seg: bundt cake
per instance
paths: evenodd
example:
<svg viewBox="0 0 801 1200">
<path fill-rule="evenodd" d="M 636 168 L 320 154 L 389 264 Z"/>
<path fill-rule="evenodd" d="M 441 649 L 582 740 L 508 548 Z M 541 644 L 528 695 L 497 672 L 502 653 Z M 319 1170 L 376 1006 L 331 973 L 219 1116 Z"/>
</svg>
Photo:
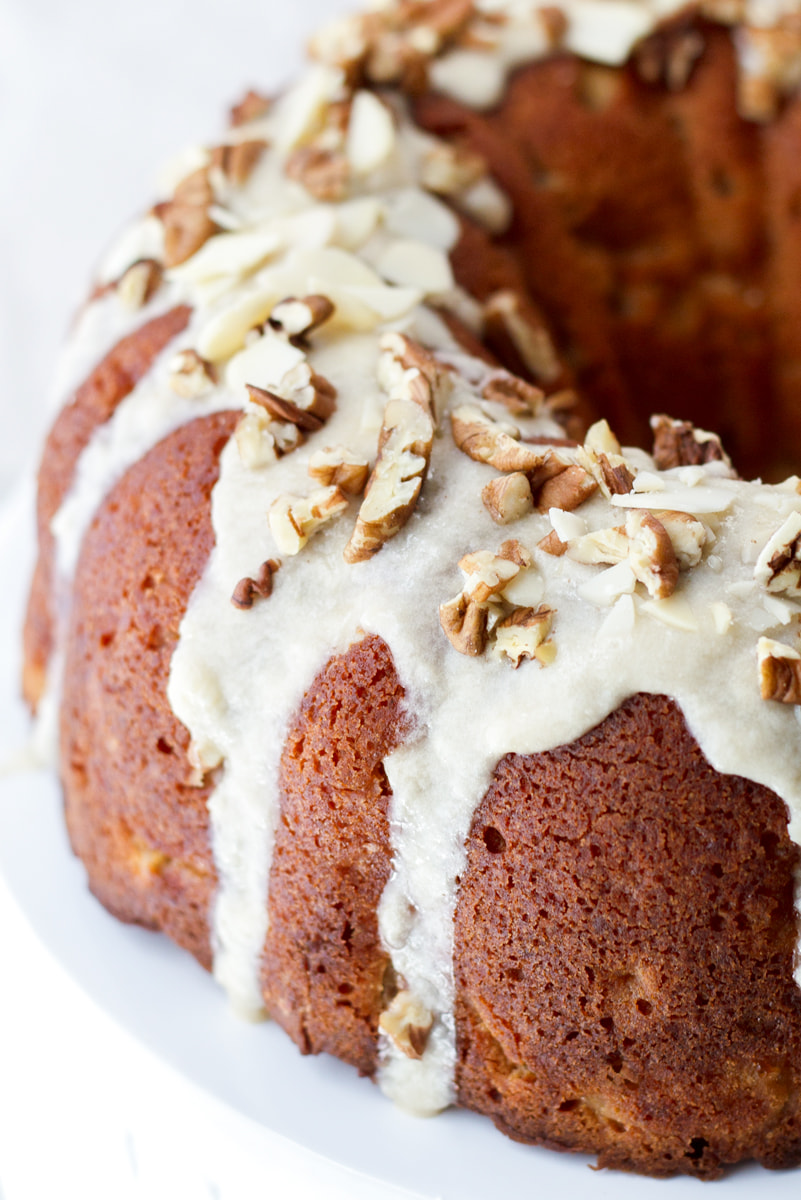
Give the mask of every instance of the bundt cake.
<svg viewBox="0 0 801 1200">
<path fill-rule="evenodd" d="M 39 555 L 26 621 L 24 691 L 44 730 L 57 724 L 68 833 L 98 899 L 119 918 L 163 931 L 214 972 L 237 1008 L 274 1017 L 306 1053 L 330 1052 L 374 1078 L 399 1105 L 426 1114 L 455 1103 L 486 1114 L 515 1139 L 594 1154 L 602 1166 L 713 1178 L 745 1158 L 776 1168 L 801 1164 L 801 1000 L 795 892 L 801 858 L 801 479 L 801 391 L 801 5 L 757 0 L 567 0 L 542 8 L 519 0 L 396 0 L 321 32 L 301 83 L 275 99 L 248 92 L 221 143 L 183 156 L 163 197 L 108 253 L 72 337 L 65 368 L 71 390 L 46 442 L 39 480 Z"/>
</svg>

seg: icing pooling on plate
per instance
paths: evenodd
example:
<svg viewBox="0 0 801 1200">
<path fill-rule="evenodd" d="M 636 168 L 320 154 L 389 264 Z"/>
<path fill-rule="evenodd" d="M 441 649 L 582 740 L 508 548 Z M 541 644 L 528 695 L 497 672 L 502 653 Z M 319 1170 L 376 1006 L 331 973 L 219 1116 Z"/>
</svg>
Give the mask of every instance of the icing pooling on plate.
<svg viewBox="0 0 801 1200">
<path fill-rule="evenodd" d="M 537 513 L 500 532 L 479 501 L 491 470 L 456 451 L 445 419 L 441 419 L 428 477 L 412 521 L 373 560 L 348 567 L 341 558 L 358 506 L 326 526 L 296 558 L 287 558 L 273 542 L 265 514 L 277 495 L 309 493 L 308 458 L 315 449 L 341 441 L 372 461 L 385 398 L 377 376 L 380 334 L 397 327 L 439 352 L 461 372 L 450 406 L 479 397 L 487 371 L 460 353 L 441 322 L 420 305 L 429 294 L 473 318 L 470 300 L 452 289 L 447 257 L 459 230 L 449 209 L 420 189 L 421 164 L 436 142 L 412 127 L 398 101 L 389 128 L 369 102 L 360 105 L 379 147 L 345 146 L 355 176 L 345 201 L 318 203 L 284 174 L 288 156 L 314 136 L 327 106 L 343 97 L 342 72 L 318 66 L 264 118 L 231 135 L 231 141 L 259 135 L 272 144 L 241 189 L 215 181 L 223 232 L 172 272 L 157 303 L 192 303 L 193 322 L 96 436 L 81 461 L 73 491 L 55 524 L 61 571 L 70 575 L 85 524 L 112 482 L 145 450 L 187 417 L 245 403 L 244 383 L 276 387 L 274 345 L 247 332 L 287 296 L 321 292 L 334 300 L 336 315 L 313 336 L 308 362 L 339 391 L 336 414 L 299 449 L 258 470 L 244 466 L 234 440 L 224 450 L 212 509 L 217 544 L 185 617 L 170 679 L 170 698 L 204 765 L 223 763 L 222 778 L 209 803 L 219 888 L 214 915 L 215 973 L 240 1009 L 259 1010 L 258 961 L 267 931 L 265 900 L 278 799 L 278 767 L 287 724 L 321 666 L 365 632 L 382 635 L 390 647 L 416 723 L 416 736 L 385 762 L 392 789 L 393 874 L 380 904 L 380 932 L 406 987 L 433 1016 L 434 1027 L 421 1060 L 407 1059 L 390 1038 L 382 1037 L 382 1086 L 396 1101 L 416 1111 L 435 1111 L 451 1101 L 454 1057 L 452 920 L 465 837 L 496 762 L 507 752 L 534 753 L 574 740 L 638 690 L 674 695 L 713 767 L 764 783 L 784 798 L 791 811 L 791 835 L 801 840 L 801 775 L 795 762 L 799 733 L 793 709 L 759 699 L 755 649 L 759 632 L 777 631 L 796 609 L 768 612 L 753 579 L 753 559 L 788 513 L 801 510 L 796 492 L 731 482 L 715 468 L 661 481 L 697 508 L 708 489 L 716 538 L 703 563 L 681 578 L 677 605 L 662 607 L 631 589 L 607 607 L 589 598 L 603 569 L 538 554 L 529 576 L 555 614 L 556 659 L 547 669 L 526 661 L 518 671 L 489 655 L 472 660 L 457 653 L 441 632 L 438 610 L 461 586 L 457 563 L 468 551 L 495 550 L 510 535 L 533 551 L 551 525 Z M 607 62 L 622 60 L 665 8 L 594 0 L 567 5 L 569 46 Z M 435 61 L 431 74 L 440 87 L 481 63 L 484 94 L 461 97 L 484 104 L 516 63 L 551 51 L 543 25 L 525 6 L 509 6 L 516 34 L 491 52 L 455 50 Z M 222 383 L 198 402 L 170 395 L 168 360 L 181 347 L 194 348 L 217 363 Z M 243 614 L 229 603 L 234 585 L 270 556 L 283 559 L 270 600 Z M 589 529 L 621 523 L 626 516 L 597 498 L 579 512 Z M 94 340 L 115 341 L 115 320 Z M 719 605 L 725 605 L 732 623 L 722 630 Z M 602 11 L 604 44 L 592 30 Z M 514 23 L 525 8 L 528 37 Z M 535 421 L 525 432 L 556 432 Z M 108 271 L 125 265 L 120 251 Z"/>
</svg>

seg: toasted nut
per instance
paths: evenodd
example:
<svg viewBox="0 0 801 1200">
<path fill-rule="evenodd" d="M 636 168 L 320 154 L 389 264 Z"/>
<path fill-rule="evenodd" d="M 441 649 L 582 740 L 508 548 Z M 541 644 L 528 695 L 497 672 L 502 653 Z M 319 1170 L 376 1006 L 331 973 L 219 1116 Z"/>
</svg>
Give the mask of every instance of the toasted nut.
<svg viewBox="0 0 801 1200">
<path fill-rule="evenodd" d="M 437 396 L 444 386 L 444 374 L 434 358 L 418 344 L 399 334 L 388 334 L 382 340 L 382 352 L 379 359 L 379 380 L 390 395 L 378 440 L 378 457 L 369 479 L 354 531 L 344 553 L 347 562 L 354 563 L 366 560 L 374 554 L 407 523 L 416 505 L 429 464 L 434 436 L 434 407 Z"/>
<path fill-rule="evenodd" d="M 468 599 L 483 603 L 495 597 L 500 597 L 508 584 L 517 576 L 522 564 L 511 557 L 504 557 L 488 551 L 479 551 L 465 555 L 458 563 L 466 578 L 464 593 Z"/>
<path fill-rule="evenodd" d="M 603 419 L 595 423 L 588 429 L 584 443 L 584 448 L 588 453 L 603 454 L 610 456 L 620 456 L 622 452 L 621 445 L 611 429 L 607 421 Z"/>
<path fill-rule="evenodd" d="M 402 1053 L 413 1059 L 420 1059 L 423 1055 L 433 1024 L 433 1018 L 428 1009 L 407 990 L 402 990 L 397 993 L 390 1005 L 379 1017 L 379 1027 L 393 1042 Z"/>
<path fill-rule="evenodd" d="M 487 642 L 487 622 L 488 616 L 486 607 L 461 592 L 456 598 L 440 606 L 439 612 L 441 627 L 456 650 L 467 656 L 480 656 L 484 652 Z"/>
<path fill-rule="evenodd" d="M 369 463 L 340 444 L 314 452 L 310 457 L 308 465 L 308 474 L 323 486 L 335 485 L 348 495 L 358 495 L 364 490 L 369 472 Z"/>
<path fill-rule="evenodd" d="M 500 656 L 505 656 L 510 659 L 514 667 L 518 667 L 523 659 L 539 659 L 541 647 L 551 630 L 553 621 L 554 611 L 546 606 L 541 606 L 537 609 L 529 607 L 517 607 L 494 628 L 494 651 Z M 541 665 L 547 665 L 553 659 L 548 654 Z"/>
<path fill-rule="evenodd" d="M 280 566 L 280 561 L 273 559 L 263 562 L 255 578 L 246 577 L 239 581 L 232 595 L 231 600 L 235 607 L 243 610 L 251 608 L 257 598 L 269 598 L 272 593 L 273 585 L 273 576 Z"/>
<path fill-rule="evenodd" d="M 637 579 L 645 585 L 650 595 L 656 599 L 666 599 L 672 595 L 678 582 L 679 568 L 672 542 L 664 526 L 650 512 L 634 509 L 627 514 L 626 531 L 630 540 L 628 561 Z"/>
<path fill-rule="evenodd" d="M 273 536 L 281 552 L 290 556 L 299 553 L 306 545 L 310 537 L 325 524 L 348 508 L 348 498 L 336 487 L 332 486 L 314 491 L 307 497 L 285 494 L 276 499 L 269 510 L 268 519 Z"/>
<path fill-rule="evenodd" d="M 327 321 L 334 313 L 335 305 L 324 295 L 308 295 L 301 299 L 289 298 L 281 302 L 273 309 L 268 322 L 272 328 L 287 335 L 292 340 L 303 338 Z"/>
<path fill-rule="evenodd" d="M 249 90 L 240 102 L 230 109 L 230 123 L 234 128 L 256 119 L 266 114 L 270 107 L 270 99 L 252 90 Z"/>
<path fill-rule="evenodd" d="M 680 570 L 685 570 L 696 566 L 701 560 L 704 547 L 714 538 L 708 526 L 688 513 L 672 511 L 660 511 L 658 515 L 659 520 L 666 530 L 674 547 Z"/>
<path fill-rule="evenodd" d="M 573 511 L 590 498 L 598 488 L 598 484 L 582 466 L 575 464 L 566 467 L 544 483 L 537 493 L 537 506 L 540 511 L 547 511 L 552 508 L 558 508 L 567 511 Z"/>
<path fill-rule="evenodd" d="M 300 408 L 295 403 L 268 390 L 247 383 L 246 387 L 250 401 L 262 407 L 273 417 L 280 421 L 291 423 L 303 432 L 315 432 L 323 426 L 323 420 L 312 412 Z"/>
<path fill-rule="evenodd" d="M 625 527 L 620 526 L 598 530 L 570 539 L 567 545 L 567 552 L 570 558 L 589 565 L 614 565 L 628 559 L 630 544 Z"/>
<path fill-rule="evenodd" d="M 660 470 L 689 465 L 700 465 L 714 461 L 721 461 L 731 465 L 717 435 L 694 427 L 690 422 L 671 419 L 664 415 L 651 416 L 650 424 L 654 434 L 653 456 L 657 466 Z"/>
<path fill-rule="evenodd" d="M 551 337 L 540 315 L 531 303 L 512 290 L 502 290 L 493 294 L 484 305 L 485 339 L 490 347 L 502 361 L 513 366 L 519 365 L 524 371 L 546 384 L 554 384 L 562 374 L 562 369 Z"/>
<path fill-rule="evenodd" d="M 564 555 L 568 549 L 568 543 L 564 542 L 558 535 L 554 529 L 538 542 L 538 549 L 552 556 L 557 557 Z"/>
<path fill-rule="evenodd" d="M 176 354 L 170 364 L 170 373 L 169 380 L 172 390 L 178 394 L 187 398 L 199 397 L 208 393 L 217 383 L 217 374 L 215 366 L 201 357 L 195 350 L 187 349 Z"/>
<path fill-rule="evenodd" d="M 347 196 L 350 173 L 348 161 L 344 154 L 340 151 L 311 146 L 297 148 L 288 158 L 285 169 L 288 177 L 301 184 L 316 199 L 326 202 L 335 202 L 343 200 Z"/>
<path fill-rule="evenodd" d="M 604 419 L 591 426 L 587 434 L 584 444 L 577 452 L 578 461 L 595 479 L 607 499 L 616 494 L 626 494 L 632 491 L 636 472 L 621 454 L 621 446 Z"/>
<path fill-rule="evenodd" d="M 486 401 L 503 405 L 512 415 L 533 416 L 540 412 L 546 399 L 543 391 L 522 379 L 507 372 L 502 372 L 494 376 L 483 389 L 482 396 Z"/>
<path fill-rule="evenodd" d="M 801 513 L 794 512 L 790 514 L 770 539 L 760 554 L 755 565 L 754 578 L 770 592 L 779 593 L 798 593 L 801 588 Z"/>
<path fill-rule="evenodd" d="M 476 405 L 461 405 L 451 412 L 451 423 L 454 440 L 459 449 L 475 460 L 493 466 L 499 471 L 531 473 L 541 466 L 545 458 L 545 452 L 540 448 L 516 440 L 520 433 L 512 426 L 502 425 L 489 417 Z M 514 435 L 510 434 L 509 429 L 514 429 Z"/>
<path fill-rule="evenodd" d="M 220 170 L 230 183 L 240 186 L 247 181 L 267 146 L 267 142 L 262 139 L 255 139 L 214 147 L 211 158 L 211 166 Z"/>
<path fill-rule="evenodd" d="M 126 307 L 136 310 L 144 306 L 152 297 L 161 285 L 163 274 L 162 265 L 153 259 L 147 258 L 138 260 L 129 266 L 117 282 L 116 286 L 117 294 Z"/>
<path fill-rule="evenodd" d="M 521 569 L 527 568 L 533 566 L 533 557 L 526 547 L 516 539 L 510 539 L 503 542 L 499 548 L 498 553 L 498 557 L 514 564 Z"/>
<path fill-rule="evenodd" d="M 765 637 L 761 637 L 757 645 L 761 698 L 791 704 L 801 704 L 801 655 L 790 647 Z"/>
<path fill-rule="evenodd" d="M 508 475 L 499 477 L 489 482 L 482 490 L 482 500 L 490 515 L 497 524 L 503 525 L 511 523 L 533 511 L 533 499 L 528 477 L 519 471 Z"/>
<path fill-rule="evenodd" d="M 271 421 L 266 409 L 255 412 L 245 412 L 239 420 L 235 430 L 235 438 L 241 461 L 249 469 L 257 469 L 270 465 L 283 455 L 291 452 L 301 444 L 303 439 L 301 432 L 294 424 Z"/>
<path fill-rule="evenodd" d="M 218 232 L 218 227 L 209 215 L 208 208 L 214 201 L 214 193 L 208 178 L 208 168 L 200 168 L 180 182 L 171 201 L 159 204 L 153 210 L 164 226 L 164 248 L 165 264 L 168 268 L 176 266 L 190 258 L 212 235 Z"/>
</svg>

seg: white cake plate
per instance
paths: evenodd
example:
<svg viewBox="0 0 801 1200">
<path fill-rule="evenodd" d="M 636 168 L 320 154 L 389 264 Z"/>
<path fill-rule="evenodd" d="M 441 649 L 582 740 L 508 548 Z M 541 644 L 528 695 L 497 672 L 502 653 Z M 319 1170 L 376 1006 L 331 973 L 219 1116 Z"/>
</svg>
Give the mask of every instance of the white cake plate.
<svg viewBox="0 0 801 1200">
<path fill-rule="evenodd" d="M 483 1200 L 496 1195 L 628 1200 L 675 1200 L 698 1195 L 698 1182 L 684 1177 L 664 1182 L 591 1169 L 589 1160 L 517 1145 L 498 1133 L 489 1121 L 455 1109 L 431 1120 L 418 1120 L 395 1109 L 371 1084 L 340 1063 L 325 1056 L 303 1058 L 277 1025 L 249 1025 L 232 1014 L 216 984 L 188 956 L 159 936 L 115 922 L 89 894 L 82 867 L 69 851 L 61 818 L 58 790 L 52 776 L 40 771 L 18 771 L 0 778 L 0 872 L 34 933 L 93 1004 L 190 1088 L 211 1097 L 263 1158 L 265 1182 L 271 1177 L 267 1141 L 259 1151 L 259 1135 L 277 1135 L 354 1174 L 351 1196 L 415 1195 L 426 1200 Z M 16 695 L 20 659 L 19 632 L 33 553 L 33 491 L 26 487 L 0 513 L 0 679 L 0 755 L 22 745 L 28 734 L 27 717 Z M 751 1200 L 757 1191 L 769 1200 L 798 1198 L 801 1172 L 773 1173 L 751 1166 L 737 1170 L 714 1188 L 721 1200 Z M 10 972 L 4 974 L 4 986 L 25 986 Z"/>
</svg>

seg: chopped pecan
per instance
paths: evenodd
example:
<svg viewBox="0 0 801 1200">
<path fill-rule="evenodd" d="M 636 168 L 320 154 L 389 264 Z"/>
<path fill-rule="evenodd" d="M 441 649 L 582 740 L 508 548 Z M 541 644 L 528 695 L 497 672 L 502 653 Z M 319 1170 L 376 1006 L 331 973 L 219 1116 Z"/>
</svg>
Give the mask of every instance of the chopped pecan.
<svg viewBox="0 0 801 1200">
<path fill-rule="evenodd" d="M 173 391 L 182 396 L 189 398 L 199 397 L 208 393 L 217 383 L 217 371 L 214 365 L 202 357 L 194 349 L 185 349 L 176 354 L 170 364 L 169 382 Z"/>
<path fill-rule="evenodd" d="M 358 495 L 364 490 L 369 472 L 369 465 L 367 461 L 340 445 L 317 451 L 310 456 L 308 467 L 308 474 L 323 486 L 337 485 L 345 494 Z"/>
<path fill-rule="evenodd" d="M 230 111 L 230 124 L 234 127 L 240 126 L 256 119 L 266 114 L 269 110 L 271 102 L 267 97 L 253 90 L 249 90 L 240 102 L 233 106 Z"/>
<path fill-rule="evenodd" d="M 568 544 L 561 539 L 554 529 L 538 542 L 538 549 L 554 557 L 559 557 L 565 554 L 568 549 Z"/>
<path fill-rule="evenodd" d="M 293 424 L 303 432 L 314 432 L 321 428 L 324 422 L 322 418 L 311 411 L 300 408 L 294 402 L 266 389 L 247 384 L 246 387 L 250 401 L 264 408 L 275 419 Z"/>
<path fill-rule="evenodd" d="M 432 192 L 447 196 L 453 196 L 467 189 L 487 175 L 487 164 L 485 159 L 469 147 L 457 142 L 452 144 L 438 141 L 425 152 L 420 163 L 420 182 L 423 187 Z"/>
<path fill-rule="evenodd" d="M 465 555 L 458 564 L 467 579 L 463 594 L 479 603 L 484 603 L 492 598 L 501 596 L 505 588 L 517 575 L 522 568 L 530 564 L 530 557 L 527 563 L 522 556 L 528 553 L 515 541 L 506 542 L 497 555 L 487 551 L 478 551 Z"/>
<path fill-rule="evenodd" d="M 633 510 L 627 514 L 626 529 L 630 542 L 628 561 L 637 579 L 645 585 L 650 595 L 656 599 L 665 599 L 671 596 L 675 590 L 679 575 L 679 565 L 672 542 L 665 528 L 657 518 L 645 510 Z"/>
<path fill-rule="evenodd" d="M 212 152 L 211 163 L 212 167 L 218 168 L 229 182 L 241 186 L 246 182 L 267 146 L 267 142 L 261 138 L 216 146 Z"/>
<path fill-rule="evenodd" d="M 690 422 L 673 419 L 665 415 L 660 414 L 651 417 L 650 423 L 654 436 L 653 457 L 658 468 L 664 470 L 681 466 L 701 465 L 714 461 L 721 461 L 730 464 L 717 435 L 695 428 Z"/>
<path fill-rule="evenodd" d="M 232 595 L 231 600 L 235 607 L 243 610 L 250 609 L 257 598 L 269 598 L 273 589 L 273 576 L 280 566 L 280 561 L 273 559 L 263 562 L 255 578 L 246 577 L 239 581 Z"/>
<path fill-rule="evenodd" d="M 441 627 L 456 650 L 467 656 L 479 656 L 484 653 L 487 642 L 487 626 L 488 616 L 486 607 L 461 592 L 456 598 L 440 606 L 439 612 Z"/>
<path fill-rule="evenodd" d="M 588 500 L 598 490 L 598 485 L 594 478 L 581 466 L 577 464 L 567 465 L 543 484 L 537 494 L 537 507 L 542 511 L 547 511 L 552 508 L 558 508 L 567 511 L 572 511 Z"/>
<path fill-rule="evenodd" d="M 761 637 L 757 645 L 760 682 L 761 699 L 791 704 L 801 704 L 801 655 L 790 647 L 765 637 Z"/>
<path fill-rule="evenodd" d="M 541 606 L 536 609 L 529 607 L 517 607 L 507 616 L 499 622 L 494 631 L 494 649 L 497 654 L 509 658 L 516 669 L 523 659 L 539 659 L 542 665 L 548 665 L 553 659 L 553 647 L 543 655 L 542 648 L 552 628 L 554 611 L 546 606 Z"/>
<path fill-rule="evenodd" d="M 379 1017 L 379 1027 L 392 1041 L 403 1054 L 412 1059 L 422 1058 L 433 1024 L 433 1017 L 429 1010 L 406 989 L 398 992 L 388 1007 Z"/>
<path fill-rule="evenodd" d="M 755 579 L 770 592 L 779 593 L 798 593 L 801 588 L 801 513 L 792 512 L 769 540 L 759 556 L 755 565 L 754 573 Z"/>
<path fill-rule="evenodd" d="M 303 549 L 311 536 L 329 521 L 343 512 L 348 506 L 348 498 L 335 485 L 317 490 L 306 497 L 287 494 L 278 497 L 269 509 L 268 519 L 273 536 L 281 552 L 290 555 L 295 555 Z"/>
<path fill-rule="evenodd" d="M 551 336 L 542 318 L 531 302 L 512 290 L 500 290 L 491 295 L 484 305 L 485 340 L 501 361 L 521 373 L 527 373 L 545 384 L 554 384 L 563 373 Z"/>
<path fill-rule="evenodd" d="M 514 472 L 508 475 L 503 475 L 489 482 L 482 490 L 482 500 L 490 515 L 497 524 L 505 525 L 513 522 L 533 511 L 533 501 L 531 488 L 528 477 L 523 472 Z"/>
<path fill-rule="evenodd" d="M 288 177 L 299 183 L 316 199 L 326 202 L 335 202 L 343 200 L 348 192 L 350 170 L 347 158 L 342 151 L 312 146 L 307 146 L 296 149 L 287 160 L 285 169 Z"/>
<path fill-rule="evenodd" d="M 532 445 L 518 441 L 519 432 L 515 427 L 500 423 L 487 416 L 477 405 L 460 405 L 451 412 L 451 423 L 454 440 L 460 450 L 474 460 L 488 464 L 505 473 L 514 472 L 530 473 L 541 467 L 545 459 L 545 451 Z"/>
<path fill-rule="evenodd" d="M 209 215 L 208 208 L 214 201 L 214 193 L 208 178 L 208 168 L 200 168 L 182 180 L 176 188 L 172 200 L 156 205 L 153 211 L 163 224 L 165 265 L 169 268 L 179 265 L 196 253 L 219 228 Z"/>
<path fill-rule="evenodd" d="M 630 545 L 629 538 L 624 525 L 598 530 L 571 538 L 567 544 L 567 552 L 570 558 L 589 565 L 613 565 L 623 562 L 628 558 Z"/>
<path fill-rule="evenodd" d="M 301 343 L 309 334 L 327 321 L 334 314 L 335 306 L 327 296 L 314 294 L 299 298 L 289 297 L 274 307 L 269 318 L 269 323 L 272 328 L 287 335 L 294 344 Z"/>
<path fill-rule="evenodd" d="M 681 570 L 692 568 L 700 562 L 704 546 L 714 538 L 708 526 L 688 513 L 669 510 L 659 512 L 658 518 L 670 537 Z"/>
<path fill-rule="evenodd" d="M 150 258 L 138 259 L 128 267 L 115 285 L 119 297 L 128 308 L 139 309 L 149 302 L 160 286 L 163 278 L 163 269 L 160 263 Z"/>
<path fill-rule="evenodd" d="M 499 372 L 487 383 L 482 392 L 483 397 L 487 402 L 503 405 L 513 416 L 533 416 L 540 412 L 545 400 L 545 393 L 539 388 L 508 372 Z"/>
<path fill-rule="evenodd" d="M 437 363 L 422 347 L 401 335 L 391 334 L 382 339 L 382 353 L 379 360 L 379 378 L 390 396 L 385 412 L 378 441 L 378 456 L 369 480 L 353 533 L 343 554 L 347 562 L 356 563 L 371 557 L 407 523 L 416 505 L 429 464 L 434 436 L 434 405 L 437 391 L 442 385 L 442 374 Z"/>
</svg>

